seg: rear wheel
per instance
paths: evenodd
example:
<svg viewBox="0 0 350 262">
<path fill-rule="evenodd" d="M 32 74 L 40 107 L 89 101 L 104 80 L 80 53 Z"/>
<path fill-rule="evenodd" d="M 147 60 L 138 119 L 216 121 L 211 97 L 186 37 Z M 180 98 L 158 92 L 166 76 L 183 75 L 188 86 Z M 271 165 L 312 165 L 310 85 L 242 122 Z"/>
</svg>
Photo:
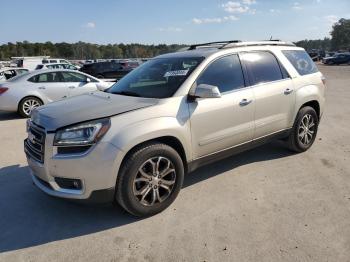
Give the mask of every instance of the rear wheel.
<svg viewBox="0 0 350 262">
<path fill-rule="evenodd" d="M 184 175 L 184 168 L 182 160 L 178 153 L 171 147 L 167 145 L 158 143 L 153 143 L 141 147 L 133 152 L 125 161 L 118 176 L 116 188 L 116 199 L 119 204 L 130 213 L 136 216 L 150 216 L 160 212 L 167 208 L 176 198 L 182 186 Z"/>
<path fill-rule="evenodd" d="M 307 106 L 300 109 L 289 137 L 288 138 L 288 145 L 290 149 L 296 152 L 303 152 L 309 149 L 312 145 L 315 140 L 317 133 L 319 121 L 318 123 L 318 116 L 315 110 L 311 106 Z"/>
<path fill-rule="evenodd" d="M 42 101 L 39 99 L 35 97 L 26 97 L 20 102 L 19 106 L 18 111 L 21 116 L 26 118 L 30 117 L 31 112 L 36 108 L 42 105 L 43 105 Z"/>
</svg>

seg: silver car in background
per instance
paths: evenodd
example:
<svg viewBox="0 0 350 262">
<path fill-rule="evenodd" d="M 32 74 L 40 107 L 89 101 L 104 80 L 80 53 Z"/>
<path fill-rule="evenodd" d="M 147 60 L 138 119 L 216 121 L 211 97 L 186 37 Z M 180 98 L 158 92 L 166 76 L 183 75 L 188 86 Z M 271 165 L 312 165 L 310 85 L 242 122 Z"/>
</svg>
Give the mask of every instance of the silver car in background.
<svg viewBox="0 0 350 262">
<path fill-rule="evenodd" d="M 108 88 L 111 84 L 98 79 L 86 74 L 72 70 L 64 70 L 39 70 L 17 76 L 5 82 L 0 84 L 0 110 L 17 112 L 24 117 L 29 117 L 32 110 L 37 107 L 51 102 L 86 93 L 99 90 L 103 91 Z"/>
</svg>

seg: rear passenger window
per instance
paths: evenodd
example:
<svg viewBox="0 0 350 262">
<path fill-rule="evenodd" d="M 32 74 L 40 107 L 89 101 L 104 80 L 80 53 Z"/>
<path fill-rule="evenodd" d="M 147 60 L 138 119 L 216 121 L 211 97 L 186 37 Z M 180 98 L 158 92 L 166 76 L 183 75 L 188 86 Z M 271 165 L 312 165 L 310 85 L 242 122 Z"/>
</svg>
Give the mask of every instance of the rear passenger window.
<svg viewBox="0 0 350 262">
<path fill-rule="evenodd" d="M 305 75 L 314 73 L 318 72 L 318 69 L 315 64 L 307 53 L 303 50 L 284 50 L 286 51 L 282 51 L 282 52 L 287 58 L 295 68 L 300 75 Z"/>
<path fill-rule="evenodd" d="M 249 52 L 247 53 L 242 53 L 240 56 L 245 65 L 246 65 L 251 83 L 251 85 L 255 85 L 268 82 L 277 81 L 286 78 L 282 73 L 279 63 L 274 55 L 268 52 Z"/>
<path fill-rule="evenodd" d="M 197 85 L 202 84 L 206 84 L 216 86 L 218 87 L 221 93 L 241 88 L 245 86 L 243 74 L 240 62 L 238 55 L 229 55 L 231 56 L 226 56 L 218 59 L 211 63 L 205 70 L 197 80 Z"/>
<path fill-rule="evenodd" d="M 35 82 L 63 82 L 62 80 L 62 76 L 60 72 L 53 72 L 49 73 L 46 73 L 38 75 Z"/>
</svg>

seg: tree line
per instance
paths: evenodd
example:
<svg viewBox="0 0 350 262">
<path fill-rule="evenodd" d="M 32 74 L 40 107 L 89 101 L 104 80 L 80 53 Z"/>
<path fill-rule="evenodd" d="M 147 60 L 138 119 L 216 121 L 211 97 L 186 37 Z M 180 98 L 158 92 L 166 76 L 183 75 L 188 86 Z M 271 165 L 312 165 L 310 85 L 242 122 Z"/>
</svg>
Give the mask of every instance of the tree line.
<svg viewBox="0 0 350 262">
<path fill-rule="evenodd" d="M 86 59 L 98 59 L 131 58 L 146 58 L 153 57 L 158 55 L 175 51 L 184 47 L 184 45 L 167 45 L 163 44 L 155 45 L 131 44 L 115 44 L 101 45 L 83 42 L 71 43 L 54 43 L 50 42 L 40 43 L 31 43 L 27 41 L 11 43 L 0 45 L 0 60 L 7 60 L 12 57 L 25 56 L 47 56 L 60 58 L 85 60 Z"/>
<path fill-rule="evenodd" d="M 327 38 L 316 40 L 305 40 L 299 41 L 295 43 L 296 45 L 304 48 L 307 50 L 315 49 L 319 49 L 327 51 L 337 51 L 341 50 L 350 52 L 350 19 L 346 19 L 342 18 L 332 26 L 332 29 L 330 33 L 331 38 Z"/>
<path fill-rule="evenodd" d="M 133 44 L 115 44 L 101 45 L 83 42 L 71 43 L 54 43 L 50 42 L 42 43 L 31 43 L 27 41 L 11 43 L 0 45 L 0 60 L 6 60 L 16 56 L 39 56 L 43 55 L 53 57 L 72 59 L 85 59 L 140 58 L 147 58 L 156 56 L 161 54 L 176 51 L 186 46 L 174 44 L 170 45 L 161 44 L 155 45 Z M 317 40 L 304 40 L 296 42 L 295 44 L 308 50 L 315 49 L 319 49 L 327 51 L 350 50 L 350 19 L 341 19 L 332 26 L 331 37 Z"/>
</svg>

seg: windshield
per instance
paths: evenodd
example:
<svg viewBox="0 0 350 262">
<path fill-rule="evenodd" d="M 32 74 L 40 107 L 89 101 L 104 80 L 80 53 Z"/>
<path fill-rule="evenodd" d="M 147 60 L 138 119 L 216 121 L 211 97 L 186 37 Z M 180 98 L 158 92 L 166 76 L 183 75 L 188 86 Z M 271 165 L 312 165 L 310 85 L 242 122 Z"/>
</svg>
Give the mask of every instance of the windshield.
<svg viewBox="0 0 350 262">
<path fill-rule="evenodd" d="M 180 58 L 158 58 L 150 60 L 132 71 L 115 84 L 107 91 L 108 93 L 151 98 L 167 98 L 172 96 L 192 72 L 204 59 L 203 57 L 192 57 Z"/>
</svg>

